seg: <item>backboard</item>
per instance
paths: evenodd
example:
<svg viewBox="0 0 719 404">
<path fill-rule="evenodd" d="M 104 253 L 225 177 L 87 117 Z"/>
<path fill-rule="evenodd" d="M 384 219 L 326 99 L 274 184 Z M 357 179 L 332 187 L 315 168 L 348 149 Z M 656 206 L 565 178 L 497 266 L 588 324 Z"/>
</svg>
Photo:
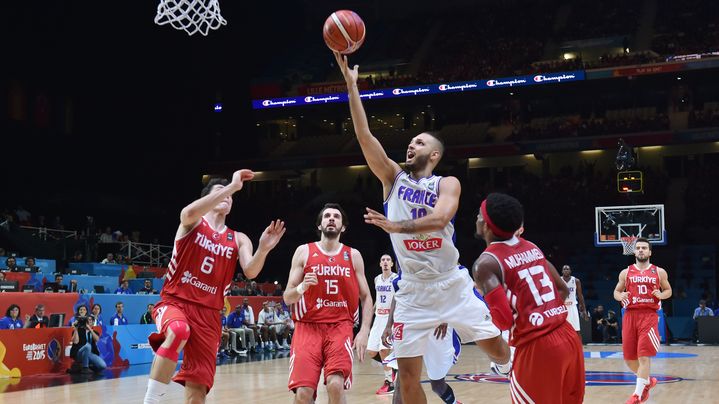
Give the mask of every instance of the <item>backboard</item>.
<svg viewBox="0 0 719 404">
<path fill-rule="evenodd" d="M 664 205 L 659 203 L 654 205 L 612 206 L 595 207 L 595 224 L 594 245 L 600 247 L 622 246 L 620 237 L 630 236 L 645 237 L 654 245 L 665 245 L 667 241 L 664 216 Z"/>
</svg>

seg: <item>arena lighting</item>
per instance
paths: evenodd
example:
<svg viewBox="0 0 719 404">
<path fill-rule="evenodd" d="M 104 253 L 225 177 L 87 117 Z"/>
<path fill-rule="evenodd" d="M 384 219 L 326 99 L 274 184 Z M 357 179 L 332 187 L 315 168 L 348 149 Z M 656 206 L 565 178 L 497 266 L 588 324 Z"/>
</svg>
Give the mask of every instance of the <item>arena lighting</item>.
<svg viewBox="0 0 719 404">
<path fill-rule="evenodd" d="M 223 110 L 223 104 L 221 103 L 215 103 L 213 107 L 213 111 L 216 113 L 222 112 Z"/>
</svg>

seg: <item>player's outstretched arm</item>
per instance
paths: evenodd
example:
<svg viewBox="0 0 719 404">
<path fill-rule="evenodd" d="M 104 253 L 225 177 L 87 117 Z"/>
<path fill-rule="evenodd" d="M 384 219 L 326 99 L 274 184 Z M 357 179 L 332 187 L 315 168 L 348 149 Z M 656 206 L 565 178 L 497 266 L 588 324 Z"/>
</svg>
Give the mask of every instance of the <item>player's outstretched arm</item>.
<svg viewBox="0 0 719 404">
<path fill-rule="evenodd" d="M 569 295 L 569 290 L 565 282 L 561 278 L 555 266 L 548 260 L 546 260 L 547 266 L 549 270 L 550 275 L 559 294 L 562 300 L 565 301 Z"/>
<path fill-rule="evenodd" d="M 357 139 L 370 169 L 382 183 L 385 189 L 385 194 L 389 191 L 396 175 L 402 169 L 399 165 L 388 157 L 384 149 L 378 140 L 370 133 L 369 124 L 362 103 L 357 85 L 358 71 L 358 64 L 352 70 L 348 66 L 347 56 L 337 52 L 333 52 L 347 85 L 351 116 Z"/>
<path fill-rule="evenodd" d="M 361 362 L 363 362 L 367 346 L 369 333 L 371 326 L 373 315 L 373 301 L 365 275 L 363 259 L 359 251 L 352 249 L 352 261 L 359 288 L 359 292 L 362 311 L 362 323 L 359 331 L 354 340 L 354 346 L 357 351 L 358 356 Z"/>
<path fill-rule="evenodd" d="M 513 322 L 512 312 L 502 283 L 502 276 L 501 269 L 498 262 L 492 256 L 485 254 L 481 254 L 478 259 L 474 262 L 472 270 L 476 286 L 483 296 L 485 301 L 489 307 L 492 318 L 492 322 L 501 330 L 507 330 L 512 326 Z"/>
<path fill-rule="evenodd" d="M 268 253 L 276 246 L 285 233 L 286 229 L 283 221 L 278 219 L 270 223 L 263 232 L 260 238 L 257 250 L 253 253 L 253 248 L 251 240 L 243 233 L 236 232 L 236 236 L 239 248 L 239 254 L 238 258 L 242 269 L 247 279 L 253 279 L 259 274 L 263 267 Z"/>
<path fill-rule="evenodd" d="M 369 208 L 366 208 L 367 212 L 364 216 L 366 223 L 380 227 L 388 233 L 396 233 L 415 234 L 443 230 L 455 215 L 457 211 L 461 192 L 461 186 L 458 179 L 450 176 L 442 178 L 439 186 L 440 190 L 438 199 L 433 212 L 427 215 L 416 219 L 406 220 L 396 222 L 390 221 L 382 214 Z"/>
<path fill-rule="evenodd" d="M 296 250 L 293 256 L 290 272 L 285 291 L 283 294 L 283 300 L 289 305 L 297 302 L 307 289 L 312 286 L 317 284 L 318 280 L 316 274 L 310 273 L 303 275 L 308 253 L 308 249 L 307 245 L 301 245 Z"/>
<path fill-rule="evenodd" d="M 623 302 L 627 301 L 629 294 L 626 290 L 626 280 L 627 270 L 625 269 L 620 272 L 618 279 L 618 282 L 613 293 L 613 296 L 616 301 Z"/>
<path fill-rule="evenodd" d="M 662 268 L 658 267 L 658 272 L 660 280 L 661 292 L 657 289 L 653 290 L 652 294 L 659 299 L 664 300 L 670 298 L 672 295 L 672 289 L 670 284 L 668 280 L 668 273 Z"/>
<path fill-rule="evenodd" d="M 250 170 L 246 169 L 242 169 L 234 172 L 231 183 L 216 192 L 212 192 L 205 196 L 194 201 L 182 209 L 180 216 L 180 230 L 178 230 L 178 237 L 180 237 L 188 232 L 197 225 L 201 218 L 216 206 L 224 199 L 229 196 L 242 189 L 244 181 L 249 181 L 254 177 L 254 173 Z"/>
</svg>

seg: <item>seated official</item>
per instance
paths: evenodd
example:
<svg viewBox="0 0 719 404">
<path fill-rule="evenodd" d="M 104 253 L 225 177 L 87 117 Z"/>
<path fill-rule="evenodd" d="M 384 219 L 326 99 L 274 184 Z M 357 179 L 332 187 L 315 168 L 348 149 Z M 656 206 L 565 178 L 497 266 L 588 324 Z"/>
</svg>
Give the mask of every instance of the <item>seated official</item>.
<svg viewBox="0 0 719 404">
<path fill-rule="evenodd" d="M 107 367 L 105 362 L 101 357 L 96 344 L 99 339 L 98 333 L 92 328 L 94 325 L 94 318 L 90 316 L 77 317 L 73 323 L 72 345 L 70 355 L 80 367 L 80 373 L 87 374 L 94 372 L 100 372 Z"/>
<path fill-rule="evenodd" d="M 49 323 L 49 318 L 44 315 L 45 309 L 44 305 L 38 304 L 35 309 L 34 315 L 30 316 L 26 316 L 25 328 L 47 328 Z"/>
<path fill-rule="evenodd" d="M 110 323 L 109 324 L 114 326 L 121 325 L 125 325 L 129 324 L 127 318 L 123 315 L 124 309 L 124 305 L 122 302 L 118 302 L 115 304 L 116 310 L 116 314 L 111 317 L 110 319 Z"/>
<path fill-rule="evenodd" d="M 154 304 L 151 303 L 147 305 L 147 310 L 142 316 L 140 320 L 140 324 L 155 324 L 154 320 L 152 316 L 152 312 L 154 308 Z"/>
<path fill-rule="evenodd" d="M 16 304 L 11 304 L 8 308 L 6 312 L 6 316 L 0 319 L 0 329 L 23 329 L 23 322 L 20 317 L 20 307 Z"/>
<path fill-rule="evenodd" d="M 117 290 L 116 288 L 115 294 L 134 294 L 134 293 L 129 287 L 129 282 L 126 280 L 124 280 L 121 285 Z"/>
<path fill-rule="evenodd" d="M 143 288 L 138 291 L 137 294 L 158 294 L 158 291 L 153 288 L 152 281 L 151 279 L 145 279 Z"/>
<path fill-rule="evenodd" d="M 24 271 L 27 272 L 38 272 L 39 268 L 36 264 L 35 258 L 33 257 L 26 257 Z"/>
<path fill-rule="evenodd" d="M 17 266 L 16 261 L 17 260 L 13 257 L 8 257 L 5 262 L 6 270 L 6 271 L 13 272 L 19 272 L 22 270 Z"/>
</svg>

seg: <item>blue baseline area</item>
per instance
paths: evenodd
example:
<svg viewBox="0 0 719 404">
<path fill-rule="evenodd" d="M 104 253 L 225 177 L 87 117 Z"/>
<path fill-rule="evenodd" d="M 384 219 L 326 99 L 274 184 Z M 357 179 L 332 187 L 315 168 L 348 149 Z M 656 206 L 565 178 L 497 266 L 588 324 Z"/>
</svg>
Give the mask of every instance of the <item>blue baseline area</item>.
<svg viewBox="0 0 719 404">
<path fill-rule="evenodd" d="M 584 351 L 584 357 L 590 359 L 623 359 L 623 353 L 620 351 Z M 683 359 L 697 357 L 697 354 L 680 353 L 672 352 L 660 352 L 652 359 Z"/>
<path fill-rule="evenodd" d="M 534 85 L 554 84 L 564 82 L 585 80 L 585 72 L 582 70 L 552 73 L 542 73 L 529 75 L 459 82 L 428 84 L 394 88 L 360 91 L 360 97 L 365 100 L 394 98 L 412 96 L 485 90 L 500 88 L 509 88 Z M 278 108 L 344 102 L 348 101 L 348 93 L 338 93 L 334 94 L 327 94 L 276 98 L 251 101 L 254 109 Z"/>
</svg>

